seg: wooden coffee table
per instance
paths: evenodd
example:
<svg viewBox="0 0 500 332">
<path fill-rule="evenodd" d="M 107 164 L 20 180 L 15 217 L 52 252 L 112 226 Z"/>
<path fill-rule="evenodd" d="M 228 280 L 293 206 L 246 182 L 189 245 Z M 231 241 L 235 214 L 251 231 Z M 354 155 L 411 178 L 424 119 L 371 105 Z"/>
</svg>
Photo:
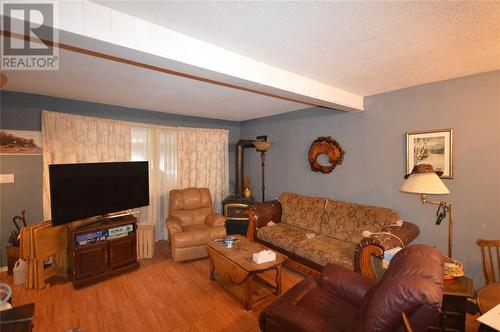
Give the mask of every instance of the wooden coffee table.
<svg viewBox="0 0 500 332">
<path fill-rule="evenodd" d="M 253 303 L 273 294 L 281 294 L 281 273 L 282 265 L 288 257 L 280 253 L 276 252 L 276 260 L 271 262 L 260 264 L 253 263 L 252 254 L 262 250 L 268 250 L 269 248 L 250 240 L 240 235 L 233 235 L 240 240 L 234 243 L 232 248 L 227 248 L 214 241 L 207 243 L 206 247 L 210 260 L 210 279 L 218 281 L 230 292 L 242 301 L 246 310 L 251 310 Z M 268 274 L 274 272 L 274 281 L 269 279 Z"/>
</svg>

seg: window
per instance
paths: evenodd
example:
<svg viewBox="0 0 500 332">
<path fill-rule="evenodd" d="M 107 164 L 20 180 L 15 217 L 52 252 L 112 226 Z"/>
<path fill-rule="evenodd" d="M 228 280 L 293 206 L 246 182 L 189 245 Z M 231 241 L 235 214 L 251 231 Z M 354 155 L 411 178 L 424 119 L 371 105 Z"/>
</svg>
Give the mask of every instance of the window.
<svg viewBox="0 0 500 332">
<path fill-rule="evenodd" d="M 156 240 L 167 239 L 164 222 L 168 215 L 168 193 L 177 186 L 177 130 L 175 129 L 142 126 L 140 127 L 132 127 L 131 132 L 131 160 L 136 161 L 140 161 L 144 160 L 149 162 L 150 206 L 139 209 L 141 213 L 138 217 L 139 221 L 143 223 L 152 224 L 156 225 Z"/>
</svg>

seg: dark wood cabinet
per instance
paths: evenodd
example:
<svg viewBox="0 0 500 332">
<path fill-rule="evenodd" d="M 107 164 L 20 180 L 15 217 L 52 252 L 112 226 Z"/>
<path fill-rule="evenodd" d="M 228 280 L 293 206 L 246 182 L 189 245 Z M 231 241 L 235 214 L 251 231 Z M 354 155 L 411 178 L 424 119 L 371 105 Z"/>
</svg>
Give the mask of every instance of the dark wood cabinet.
<svg viewBox="0 0 500 332">
<path fill-rule="evenodd" d="M 123 216 L 123 217 L 104 219 L 94 223 L 86 225 L 68 225 L 68 251 L 69 263 L 68 274 L 75 288 L 79 288 L 104 279 L 138 268 L 139 264 L 137 258 L 136 218 L 132 216 Z M 103 236 L 90 243 L 83 245 L 77 245 L 77 236 L 94 232 L 106 231 L 112 228 L 120 227 L 132 224 L 132 230 L 127 235 L 116 238 L 110 238 Z"/>
<path fill-rule="evenodd" d="M 109 264 L 111 269 L 117 268 L 137 261 L 136 236 L 134 233 L 132 236 L 129 236 L 112 240 L 109 241 Z"/>
<path fill-rule="evenodd" d="M 74 274 L 76 279 L 82 279 L 105 272 L 108 268 L 108 247 L 107 243 L 98 243 L 93 245 L 87 246 L 81 248 L 75 249 L 74 253 L 75 257 Z"/>
</svg>

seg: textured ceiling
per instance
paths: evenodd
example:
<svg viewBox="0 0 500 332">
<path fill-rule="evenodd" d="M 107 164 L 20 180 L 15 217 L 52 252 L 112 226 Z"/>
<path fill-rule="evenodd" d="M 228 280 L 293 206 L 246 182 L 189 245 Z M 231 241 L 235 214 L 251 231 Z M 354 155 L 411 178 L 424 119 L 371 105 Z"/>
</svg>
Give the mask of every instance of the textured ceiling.
<svg viewBox="0 0 500 332">
<path fill-rule="evenodd" d="M 284 2 L 161 2 L 157 1 L 109 2 L 95 1 L 106 6 L 146 20 L 269 64 L 351 92 L 366 96 L 416 85 L 500 69 L 500 2 Z"/>
<path fill-rule="evenodd" d="M 60 50 L 59 56 L 60 60 L 59 70 L 49 71 L 10 71 L 6 72 L 8 80 L 3 88 L 12 91 L 25 92 L 142 109 L 170 113 L 209 118 L 239 121 L 262 117 L 307 108 L 307 105 L 286 101 L 180 77 L 143 69 L 72 52 Z"/>
</svg>

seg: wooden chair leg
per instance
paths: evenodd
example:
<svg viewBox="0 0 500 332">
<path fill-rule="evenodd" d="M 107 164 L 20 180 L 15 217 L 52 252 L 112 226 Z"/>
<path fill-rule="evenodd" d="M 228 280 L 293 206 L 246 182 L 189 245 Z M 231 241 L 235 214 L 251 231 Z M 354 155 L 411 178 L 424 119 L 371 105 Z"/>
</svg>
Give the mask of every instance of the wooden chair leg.
<svg viewBox="0 0 500 332">
<path fill-rule="evenodd" d="M 406 332 L 413 332 L 411 325 L 407 316 L 403 311 L 402 316 L 403 320 L 405 329 Z"/>
</svg>

